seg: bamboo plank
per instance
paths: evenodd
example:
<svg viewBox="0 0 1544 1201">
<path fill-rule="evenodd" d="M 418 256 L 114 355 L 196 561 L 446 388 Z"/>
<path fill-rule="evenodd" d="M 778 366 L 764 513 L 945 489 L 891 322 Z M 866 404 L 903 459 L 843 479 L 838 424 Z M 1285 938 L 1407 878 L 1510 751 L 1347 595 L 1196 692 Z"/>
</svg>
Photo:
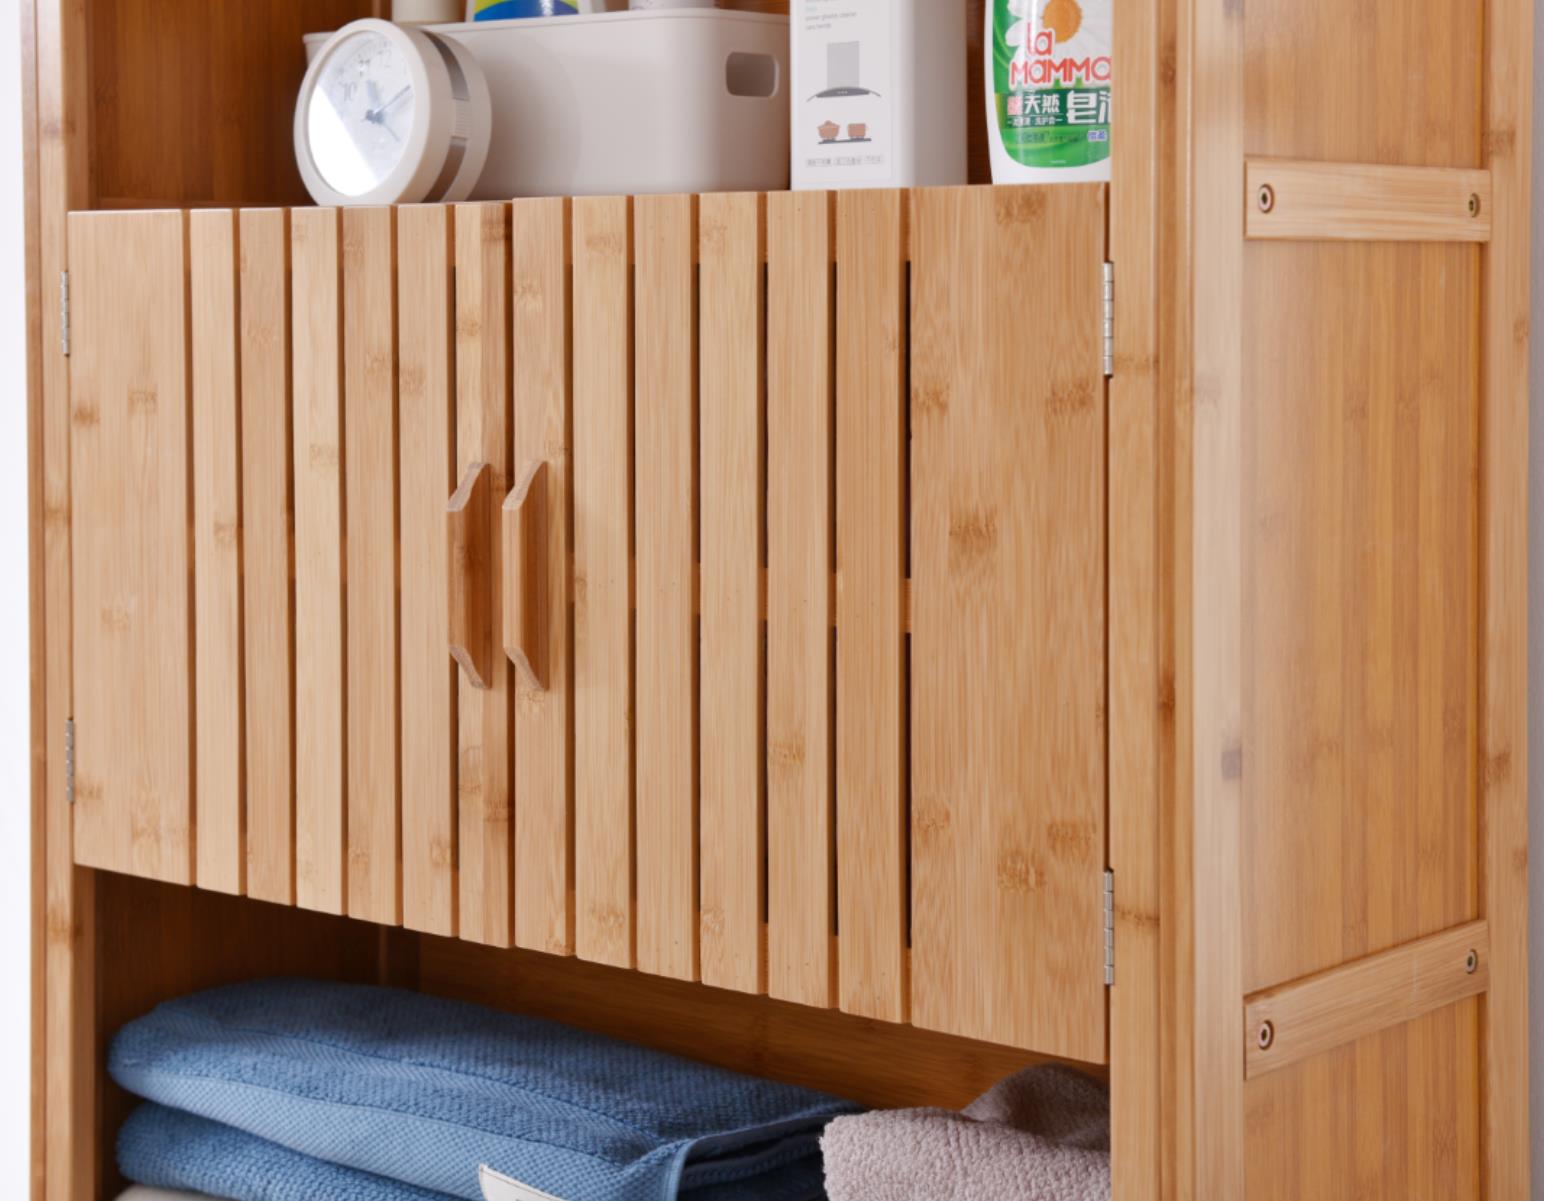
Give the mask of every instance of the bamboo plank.
<svg viewBox="0 0 1544 1201">
<path fill-rule="evenodd" d="M 1116 267 L 1115 373 L 1108 386 L 1108 481 L 1109 865 L 1113 871 L 1117 968 L 1109 999 L 1112 1195 L 1124 1201 L 1159 1201 L 1164 1194 L 1163 1147 L 1174 1128 L 1152 1116 L 1176 1108 L 1163 1094 L 1162 1053 L 1167 1029 L 1162 1019 L 1161 936 L 1170 917 L 1161 904 L 1160 760 L 1174 742 L 1162 736 L 1161 606 L 1173 591 L 1162 584 L 1164 539 L 1160 535 L 1160 284 L 1160 249 L 1176 252 L 1165 230 L 1166 209 L 1160 177 L 1175 140 L 1164 126 L 1173 91 L 1161 81 L 1164 10 L 1156 0 L 1128 4 L 1114 30 L 1114 56 L 1121 64 L 1121 100 L 1112 113 L 1112 175 L 1122 182 L 1109 191 L 1109 257 Z"/>
<path fill-rule="evenodd" d="M 400 521 L 401 561 L 410 568 L 400 572 L 399 646 L 402 695 L 411 706 L 411 719 L 401 723 L 402 890 L 403 925 L 429 934 L 454 935 L 457 926 L 456 671 L 444 648 L 450 623 L 446 585 L 450 570 L 444 504 L 455 484 L 453 233 L 451 210 L 444 206 L 406 206 L 398 210 L 397 261 Z"/>
<path fill-rule="evenodd" d="M 574 701 L 569 580 L 571 511 L 572 345 L 570 325 L 570 203 L 562 198 L 515 201 L 512 244 L 515 421 L 514 444 L 516 464 L 545 463 L 540 486 L 546 541 L 541 570 L 530 583 L 544 621 L 544 643 L 531 649 L 543 663 L 542 688 L 534 689 L 526 680 L 517 685 L 515 727 L 519 752 L 516 763 L 516 945 L 563 956 L 574 953 Z"/>
<path fill-rule="evenodd" d="M 836 207 L 838 306 L 836 350 L 836 544 L 839 587 L 836 670 L 837 754 L 837 892 L 839 903 L 841 1007 L 844 1011 L 890 1022 L 907 1021 L 910 988 L 907 972 L 908 902 L 905 662 L 902 591 L 906 570 L 905 474 L 906 466 L 906 193 L 866 189 L 839 194 Z"/>
<path fill-rule="evenodd" d="M 1485 242 L 1490 240 L 1492 185 L 1489 171 L 1463 168 L 1415 167 L 1251 157 L 1246 160 L 1245 183 L 1246 238 L 1257 239 L 1455 242 Z"/>
<path fill-rule="evenodd" d="M 1488 990 L 1491 979 L 1489 933 L 1485 922 L 1477 921 L 1244 998 L 1244 1032 L 1246 1076 L 1252 1079 L 1415 1019 Z"/>
<path fill-rule="evenodd" d="M 774 194 L 768 197 L 768 624 L 767 777 L 768 913 L 768 992 L 775 998 L 826 1007 L 836 1002 L 833 875 L 834 854 L 831 603 L 834 557 L 832 459 L 832 200 L 829 193 Z"/>
<path fill-rule="evenodd" d="M 573 331 L 575 815 L 576 952 L 581 958 L 618 967 L 634 966 L 633 645 L 631 605 L 633 325 L 630 298 L 631 210 L 626 198 L 583 198 L 573 202 Z"/>
<path fill-rule="evenodd" d="M 291 216 L 295 593 L 295 664 L 296 765 L 295 862 L 297 904 L 303 907 L 340 915 L 345 911 L 346 772 L 343 493 L 343 350 L 340 216 L 336 209 L 295 210 Z"/>
<path fill-rule="evenodd" d="M 203 210 L 189 215 L 193 513 L 196 815 L 196 880 L 200 888 L 240 895 L 245 889 L 242 607 L 240 428 L 241 418 L 237 223 L 232 210 Z"/>
<path fill-rule="evenodd" d="M 285 210 L 242 210 L 239 216 L 241 417 L 242 596 L 246 794 L 246 891 L 250 897 L 280 904 L 294 904 L 294 632 L 292 582 L 292 501 L 289 219 Z"/>
<path fill-rule="evenodd" d="M 766 990 L 765 947 L 762 901 L 765 882 L 765 795 L 764 770 L 765 666 L 762 612 L 766 480 L 765 303 L 763 262 L 766 200 L 757 194 L 705 194 L 699 202 L 700 314 L 700 513 L 700 655 L 711 670 L 700 673 L 700 712 L 711 717 L 700 724 L 700 966 L 703 983 L 753 994 Z"/>
<path fill-rule="evenodd" d="M 1105 404 L 1099 336 L 1104 189 L 1068 187 L 929 190 L 913 194 L 912 392 L 913 1020 L 922 1026 L 1099 1063 L 1107 1057 L 1103 966 L 1087 954 L 1086 939 L 1100 931 L 1105 838 Z M 1049 365 L 1019 333 L 1033 327 L 1059 348 Z M 1018 282 L 1026 270 L 1045 285 L 1027 296 Z M 1003 260 L 1019 264 L 1012 274 L 996 269 Z"/>
<path fill-rule="evenodd" d="M 75 862 L 184 885 L 193 877 L 192 644 L 186 221 L 182 213 L 71 215 L 69 226 L 72 278 L 71 448 L 73 555 L 75 661 L 89 667 L 91 685 L 75 695 L 76 749 Z"/>
<path fill-rule="evenodd" d="M 694 608 L 696 513 L 697 328 L 695 302 L 696 201 L 690 196 L 640 197 L 634 201 L 635 277 L 635 334 L 636 690 L 637 965 L 642 971 L 693 981 L 699 974 L 697 932 L 697 635 Z"/>
<path fill-rule="evenodd" d="M 1482 262 L 1482 375 L 1483 385 L 1480 616 L 1482 625 L 1479 772 L 1481 913 L 1489 920 L 1493 984 L 1481 1007 L 1481 1176 L 1490 1199 L 1530 1195 L 1530 1098 L 1527 1048 L 1531 1029 L 1528 991 L 1529 727 L 1528 723 L 1530 351 L 1532 234 L 1530 197 L 1533 161 L 1535 7 L 1524 0 L 1496 0 L 1485 10 L 1484 161 L 1493 181 L 1492 240 Z"/>
<path fill-rule="evenodd" d="M 388 925 L 401 924 L 401 893 L 398 617 L 398 519 L 396 221 L 392 208 L 346 208 L 343 217 L 345 499 L 347 539 L 347 604 L 348 916 Z"/>
<path fill-rule="evenodd" d="M 458 479 L 474 464 L 487 463 L 486 482 L 491 498 L 501 498 L 509 488 L 511 468 L 509 208 L 501 203 L 455 207 L 456 401 Z M 459 889 L 460 937 L 505 948 L 513 941 L 512 818 L 513 721 L 510 665 L 502 653 L 489 655 L 489 675 L 482 689 L 463 675 L 459 682 Z M 501 610 L 502 548 L 490 527 L 483 543 L 489 589 L 482 601 L 494 621 Z M 489 639 L 492 648 L 502 645 L 496 635 Z"/>
</svg>

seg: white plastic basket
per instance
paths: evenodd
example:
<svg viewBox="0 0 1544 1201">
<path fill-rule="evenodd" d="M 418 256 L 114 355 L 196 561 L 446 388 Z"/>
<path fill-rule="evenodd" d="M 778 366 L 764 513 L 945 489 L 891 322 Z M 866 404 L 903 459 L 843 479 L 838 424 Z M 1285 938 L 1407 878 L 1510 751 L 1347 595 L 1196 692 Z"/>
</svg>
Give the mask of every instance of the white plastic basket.
<svg viewBox="0 0 1544 1201">
<path fill-rule="evenodd" d="M 789 29 L 787 17 L 731 11 L 675 9 L 427 26 L 462 43 L 477 57 L 488 78 L 493 114 L 492 147 L 473 199 L 495 199 L 532 196 L 779 190 L 789 184 Z M 314 33 L 305 37 L 308 58 L 331 36 Z"/>
</svg>

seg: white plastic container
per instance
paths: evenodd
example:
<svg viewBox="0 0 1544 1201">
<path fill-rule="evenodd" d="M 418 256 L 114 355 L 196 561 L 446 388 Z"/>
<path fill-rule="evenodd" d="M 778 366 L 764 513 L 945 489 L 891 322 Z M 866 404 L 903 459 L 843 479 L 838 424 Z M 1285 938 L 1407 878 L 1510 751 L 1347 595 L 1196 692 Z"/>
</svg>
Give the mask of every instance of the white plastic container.
<svg viewBox="0 0 1544 1201">
<path fill-rule="evenodd" d="M 1110 93 L 1113 75 L 1112 50 L 1113 0 L 985 0 L 985 107 L 993 180 L 997 183 L 1046 183 L 1108 180 L 1110 176 Z"/>
<path fill-rule="evenodd" d="M 965 5 L 955 0 L 791 0 L 793 79 L 791 94 L 792 182 L 797 189 L 959 184 L 967 181 L 965 51 Z"/>
<path fill-rule="evenodd" d="M 788 18 L 716 9 L 666 9 L 430 26 L 436 32 L 457 40 L 475 55 L 486 74 L 492 102 L 493 142 L 473 199 L 541 196 L 780 190 L 788 184 Z M 306 36 L 308 56 L 327 40 L 326 33 Z"/>
</svg>

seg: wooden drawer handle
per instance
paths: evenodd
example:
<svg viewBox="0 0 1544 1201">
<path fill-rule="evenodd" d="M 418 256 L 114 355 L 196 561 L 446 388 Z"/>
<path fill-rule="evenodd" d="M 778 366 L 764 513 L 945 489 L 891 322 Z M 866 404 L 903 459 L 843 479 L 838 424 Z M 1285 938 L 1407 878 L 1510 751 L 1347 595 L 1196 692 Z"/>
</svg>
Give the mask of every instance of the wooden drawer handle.
<svg viewBox="0 0 1544 1201">
<path fill-rule="evenodd" d="M 526 464 L 503 505 L 505 650 L 528 688 L 544 691 L 548 677 L 548 652 L 550 621 L 550 589 L 548 585 L 548 465 L 544 460 Z"/>
<path fill-rule="evenodd" d="M 491 687 L 494 643 L 490 566 L 491 538 L 492 470 L 487 463 L 478 463 L 471 466 L 447 504 L 449 552 L 449 651 L 475 688 L 484 689 Z"/>
</svg>

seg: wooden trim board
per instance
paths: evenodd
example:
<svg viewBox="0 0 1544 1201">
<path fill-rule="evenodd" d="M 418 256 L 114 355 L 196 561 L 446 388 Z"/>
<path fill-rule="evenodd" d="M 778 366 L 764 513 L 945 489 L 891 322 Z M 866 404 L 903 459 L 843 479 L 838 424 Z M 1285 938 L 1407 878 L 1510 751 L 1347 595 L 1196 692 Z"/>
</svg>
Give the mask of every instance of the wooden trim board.
<svg viewBox="0 0 1544 1201">
<path fill-rule="evenodd" d="M 1244 998 L 1245 1075 L 1251 1079 L 1322 1053 L 1486 991 L 1491 981 L 1488 924 L 1478 921 Z"/>
<path fill-rule="evenodd" d="M 1334 163 L 1251 157 L 1246 160 L 1245 184 L 1246 237 L 1256 239 L 1489 242 L 1492 229 L 1492 183 L 1490 170 L 1436 167 L 1410 167 L 1352 163 Z"/>
</svg>

